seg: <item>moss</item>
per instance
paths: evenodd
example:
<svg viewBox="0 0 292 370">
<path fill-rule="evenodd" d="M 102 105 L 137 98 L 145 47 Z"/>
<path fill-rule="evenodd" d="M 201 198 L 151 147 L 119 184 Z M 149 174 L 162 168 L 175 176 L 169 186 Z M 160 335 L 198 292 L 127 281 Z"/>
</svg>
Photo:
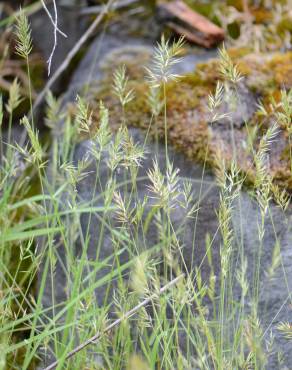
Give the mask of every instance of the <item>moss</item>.
<svg viewBox="0 0 292 370">
<path fill-rule="evenodd" d="M 201 79 L 199 75 L 195 73 L 196 74 L 189 74 L 180 79 L 179 83 L 175 82 L 168 83 L 166 90 L 167 94 L 167 103 L 170 111 L 183 112 L 187 110 L 191 110 L 199 107 L 202 99 L 207 96 L 213 86 L 205 81 Z"/>
<path fill-rule="evenodd" d="M 236 56 L 231 59 L 237 64 L 239 71 L 246 77 L 246 84 L 250 90 L 263 98 L 264 100 L 270 96 L 277 96 L 282 88 L 290 89 L 292 86 L 292 52 L 282 54 L 277 53 L 275 54 L 248 54 L 241 58 Z"/>
<path fill-rule="evenodd" d="M 291 33 L 292 33 L 292 17 L 289 13 L 288 15 L 284 16 L 282 20 L 278 23 L 277 28 L 277 32 L 282 35 L 284 36 L 285 32 L 287 31 Z"/>
<path fill-rule="evenodd" d="M 279 169 L 273 174 L 273 178 L 274 182 L 275 183 L 282 188 L 286 189 L 291 192 L 292 186 L 292 179 L 290 167 L 288 166 L 289 167 Z"/>
<path fill-rule="evenodd" d="M 237 48 L 229 48 L 228 51 L 229 56 L 234 60 L 238 60 L 238 59 L 250 54 L 252 51 L 252 49 L 248 47 L 239 47 Z"/>
<path fill-rule="evenodd" d="M 267 71 L 271 70 L 274 76 L 274 80 L 278 87 L 281 87 L 292 88 L 292 52 L 289 52 L 285 54 L 278 54 L 273 57 L 271 61 L 267 63 L 266 67 Z"/>
<path fill-rule="evenodd" d="M 252 6 L 250 9 L 250 11 L 254 18 L 254 22 L 257 24 L 269 24 L 269 22 L 271 22 L 273 18 L 273 15 L 271 11 L 272 10 L 266 9 L 263 7 L 258 7 Z"/>
<path fill-rule="evenodd" d="M 227 6 L 231 6 L 235 8 L 239 11 L 243 11 L 243 1 L 241 0 L 226 0 L 226 4 Z"/>
</svg>

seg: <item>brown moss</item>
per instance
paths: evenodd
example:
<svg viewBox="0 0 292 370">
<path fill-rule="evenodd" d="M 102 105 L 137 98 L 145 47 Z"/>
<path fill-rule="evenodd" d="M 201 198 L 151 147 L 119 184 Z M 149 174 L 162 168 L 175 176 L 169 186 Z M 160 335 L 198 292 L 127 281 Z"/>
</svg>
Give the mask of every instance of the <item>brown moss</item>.
<svg viewBox="0 0 292 370">
<path fill-rule="evenodd" d="M 202 98 L 206 97 L 212 88 L 212 84 L 208 85 L 205 80 L 204 82 L 197 73 L 189 74 L 180 79 L 178 83 L 176 82 L 172 82 L 168 84 L 166 89 L 167 95 L 167 104 L 170 111 L 180 112 L 182 113 L 188 110 L 192 110 L 199 107 L 201 102 Z"/>
<path fill-rule="evenodd" d="M 276 169 L 272 169 L 271 174 L 273 178 L 275 184 L 276 184 L 280 187 L 286 189 L 286 190 L 291 192 L 292 186 L 292 181 L 291 170 L 289 166 L 281 166 L 283 167 L 279 167 Z"/>
<path fill-rule="evenodd" d="M 287 14 L 289 15 L 284 16 L 282 20 L 278 23 L 277 28 L 277 32 L 280 34 L 284 35 L 286 31 L 292 33 L 292 18 L 291 14 Z"/>
<path fill-rule="evenodd" d="M 238 11 L 243 11 L 243 0 L 226 0 L 226 4 L 227 6 L 231 6 L 235 7 Z"/>
<path fill-rule="evenodd" d="M 269 63 L 268 61 L 266 68 L 272 72 L 274 76 L 274 80 L 278 87 L 281 87 L 292 88 L 292 52 L 287 52 L 289 53 L 275 55 Z"/>
<path fill-rule="evenodd" d="M 229 56 L 234 60 L 236 60 L 245 56 L 251 53 L 252 51 L 252 49 L 248 47 L 239 47 L 237 48 L 229 48 L 228 51 Z"/>
<path fill-rule="evenodd" d="M 209 86 L 210 86 L 211 83 L 213 86 L 216 86 L 216 81 L 218 80 L 222 80 L 222 76 L 220 72 L 218 60 L 210 60 L 209 62 L 205 63 L 201 63 L 197 65 L 196 73 L 197 73 L 201 80 L 201 84 Z"/>
<path fill-rule="evenodd" d="M 271 96 L 279 96 L 281 89 L 286 88 L 288 89 L 292 87 L 292 52 L 282 54 L 251 54 L 241 58 L 234 58 L 239 70 L 246 78 L 246 84 L 251 91 L 262 97 L 264 102 L 269 101 Z"/>
<path fill-rule="evenodd" d="M 267 24 L 272 21 L 273 17 L 271 10 L 263 8 L 264 7 L 256 7 L 252 6 L 250 9 L 250 11 L 254 18 L 254 22 L 257 24 Z"/>
</svg>

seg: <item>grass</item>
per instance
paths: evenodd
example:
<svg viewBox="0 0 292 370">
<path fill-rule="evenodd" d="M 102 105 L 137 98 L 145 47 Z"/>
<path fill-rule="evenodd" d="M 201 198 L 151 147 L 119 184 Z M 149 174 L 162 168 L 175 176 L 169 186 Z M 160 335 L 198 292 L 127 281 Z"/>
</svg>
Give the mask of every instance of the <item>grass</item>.
<svg viewBox="0 0 292 370">
<path fill-rule="evenodd" d="M 216 175 L 220 198 L 217 214 L 220 245 L 215 244 L 216 235 L 208 234 L 203 261 L 208 263 L 208 280 L 204 278 L 203 263 L 190 269 L 184 254 L 183 237 L 190 219 L 196 225 L 205 195 L 202 190 L 204 174 L 199 194 L 194 194 L 191 181 L 181 178 L 169 159 L 169 148 L 165 139 L 165 171 L 155 158 L 145 177 L 140 177 L 139 169 L 147 155 L 148 133 L 143 144 L 135 143 L 127 127 L 126 105 L 136 97 L 129 87 L 125 69 L 122 65 L 113 75 L 113 94 L 118 96 L 123 112 L 119 130 L 114 136 L 110 131 L 108 109 L 100 102 L 99 123 L 97 132 L 92 132 L 92 114 L 85 98 L 77 97 L 75 117 L 65 116 L 61 136 L 53 134 L 49 153 L 41 142 L 32 116 L 20 120 L 27 134 L 28 144 L 22 147 L 12 142 L 11 135 L 13 112 L 22 103 L 17 80 L 12 86 L 7 104 L 0 103 L 0 127 L 1 139 L 4 122 L 8 127 L 8 139 L 1 142 L 0 193 L 0 313 L 0 368 L 29 369 L 48 366 L 56 360 L 56 369 L 250 369 L 264 369 L 268 361 L 268 344 L 272 347 L 273 337 L 268 343 L 259 316 L 259 299 L 261 291 L 261 266 L 267 215 L 271 212 L 272 195 L 284 213 L 290 201 L 285 193 L 275 189 L 266 169 L 269 151 L 281 123 L 291 125 L 290 94 L 282 95 L 282 110 L 274 115 L 276 123 L 267 130 L 254 153 L 257 175 L 252 194 L 259 206 L 258 239 L 252 277 L 247 276 L 248 265 L 243 241 L 238 239 L 232 220 L 233 209 L 239 204 L 244 178 L 238 169 L 235 157 L 228 169 L 219 154 Z M 153 64 L 147 71 L 151 94 L 148 99 L 153 114 L 149 126 L 154 124 L 159 113 L 163 112 L 165 135 L 167 139 L 167 97 L 165 85 L 169 80 L 180 80 L 170 69 L 177 62 L 183 44 L 181 39 L 173 45 L 163 38 L 155 52 Z M 221 71 L 225 80 L 208 99 L 214 123 L 218 118 L 215 111 L 222 103 L 227 92 L 235 88 L 241 77 L 223 47 L 221 54 Z M 16 26 L 17 52 L 26 62 L 29 76 L 29 56 L 32 45 L 28 20 L 21 12 Z M 47 97 L 46 124 L 54 131 L 59 130 L 60 104 L 50 92 Z M 74 155 L 79 137 L 86 133 L 94 144 L 87 158 L 76 162 Z M 284 269 L 278 241 L 274 250 L 269 271 L 271 278 L 279 266 Z M 281 323 L 278 330 L 291 341 L 291 324 Z M 79 192 L 80 183 L 89 188 L 90 199 L 81 199 Z M 219 248 L 219 272 L 213 262 L 214 248 Z M 147 184 L 148 194 L 141 199 L 140 182 Z M 183 216 L 177 226 L 172 216 L 179 209 Z M 240 301 L 234 295 L 234 285 L 240 286 Z M 194 231 L 192 255 L 196 254 L 196 235 Z M 292 300 L 287 290 L 287 302 Z M 156 237 L 149 238 L 151 231 Z M 62 290 L 62 299 L 57 295 Z"/>
</svg>

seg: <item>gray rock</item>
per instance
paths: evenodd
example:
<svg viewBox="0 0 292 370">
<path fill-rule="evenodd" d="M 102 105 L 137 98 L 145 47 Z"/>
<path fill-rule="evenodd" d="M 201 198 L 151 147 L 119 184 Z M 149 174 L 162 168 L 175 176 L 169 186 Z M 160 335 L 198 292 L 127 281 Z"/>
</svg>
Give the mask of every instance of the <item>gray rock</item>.
<svg viewBox="0 0 292 370">
<path fill-rule="evenodd" d="M 225 100 L 217 110 L 216 114 L 220 117 L 216 122 L 216 126 L 218 125 L 230 127 L 231 131 L 231 125 L 237 128 L 241 128 L 247 122 L 252 118 L 257 109 L 257 98 L 242 82 L 235 88 L 230 87 L 230 91 L 227 93 L 225 93 Z"/>
</svg>

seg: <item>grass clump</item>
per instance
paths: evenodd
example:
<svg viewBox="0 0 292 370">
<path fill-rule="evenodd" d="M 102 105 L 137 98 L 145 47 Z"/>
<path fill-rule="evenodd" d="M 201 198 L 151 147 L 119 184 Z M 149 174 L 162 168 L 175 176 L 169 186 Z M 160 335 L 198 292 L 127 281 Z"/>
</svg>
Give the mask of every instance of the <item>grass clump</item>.
<svg viewBox="0 0 292 370">
<path fill-rule="evenodd" d="M 273 354 L 273 337 L 269 343 L 264 334 L 273 322 L 262 328 L 260 302 L 262 290 L 262 265 L 267 220 L 273 197 L 284 212 L 288 207 L 289 197 L 273 183 L 267 160 L 282 125 L 289 129 L 291 120 L 290 93 L 283 91 L 280 103 L 274 102 L 270 113 L 261 108 L 262 116 L 272 115 L 276 122 L 268 127 L 261 136 L 250 140 L 249 157 L 254 169 L 253 195 L 259 211 L 253 266 L 245 253 L 243 235 L 237 234 L 233 216 L 240 202 L 247 171 L 242 170 L 236 134 L 229 112 L 217 110 L 226 103 L 226 97 L 238 92 L 243 76 L 225 49 L 220 52 L 220 60 L 210 65 L 200 66 L 195 74 L 180 78 L 170 69 L 177 63 L 183 44 L 182 39 L 172 45 L 163 38 L 155 51 L 153 64 L 143 71 L 148 76 L 142 85 L 145 92 L 142 98 L 137 94 L 138 83 L 127 76 L 125 67 L 121 67 L 111 76 L 113 80 L 102 102 L 99 98 L 97 114 L 83 96 L 77 96 L 72 115 L 62 111 L 60 102 L 49 93 L 47 97 L 46 124 L 52 131 L 50 154 L 43 146 L 33 120 L 25 116 L 20 120 L 28 137 L 26 146 L 12 143 L 10 122 L 7 142 L 1 142 L 0 183 L 0 254 L 1 368 L 20 367 L 24 369 L 35 368 L 37 363 L 48 368 L 133 369 L 181 369 L 264 368 Z M 197 195 L 191 179 L 182 178 L 170 159 L 170 143 L 174 144 L 192 158 L 199 157 L 204 166 L 212 161 L 216 174 L 219 198 L 215 233 L 207 233 L 202 260 L 196 263 L 197 246 L 196 227 L 204 200 L 204 170 Z M 26 19 L 22 14 L 17 27 L 17 51 L 26 61 L 29 76 L 30 30 Z M 0 103 L 0 130 L 5 113 L 13 121 L 13 114 L 22 97 L 16 80 L 6 104 Z M 226 118 L 232 148 L 226 153 L 222 145 L 216 145 L 215 124 Z M 280 251 L 280 242 L 277 238 L 269 273 L 272 278 L 279 265 L 285 271 Z M 134 124 L 147 127 L 143 142 L 135 142 L 128 125 Z M 153 163 L 145 169 L 150 134 L 154 139 Z M 208 114 L 191 127 L 186 108 L 196 114 Z M 86 156 L 75 159 L 83 137 L 88 137 Z M 283 322 L 278 325 L 279 331 L 290 341 L 291 335 L 290 324 Z M 191 245 L 185 246 L 185 236 L 191 227 L 193 234 Z M 156 152 L 160 144 L 160 136 L 164 138 L 164 149 Z M 175 102 L 177 94 L 185 90 L 180 102 Z M 155 156 L 163 154 L 164 164 Z M 60 116 L 63 120 L 60 134 L 59 120 Z M 184 252 L 191 248 L 191 257 Z M 287 290 L 287 303 L 291 300 Z"/>
</svg>

